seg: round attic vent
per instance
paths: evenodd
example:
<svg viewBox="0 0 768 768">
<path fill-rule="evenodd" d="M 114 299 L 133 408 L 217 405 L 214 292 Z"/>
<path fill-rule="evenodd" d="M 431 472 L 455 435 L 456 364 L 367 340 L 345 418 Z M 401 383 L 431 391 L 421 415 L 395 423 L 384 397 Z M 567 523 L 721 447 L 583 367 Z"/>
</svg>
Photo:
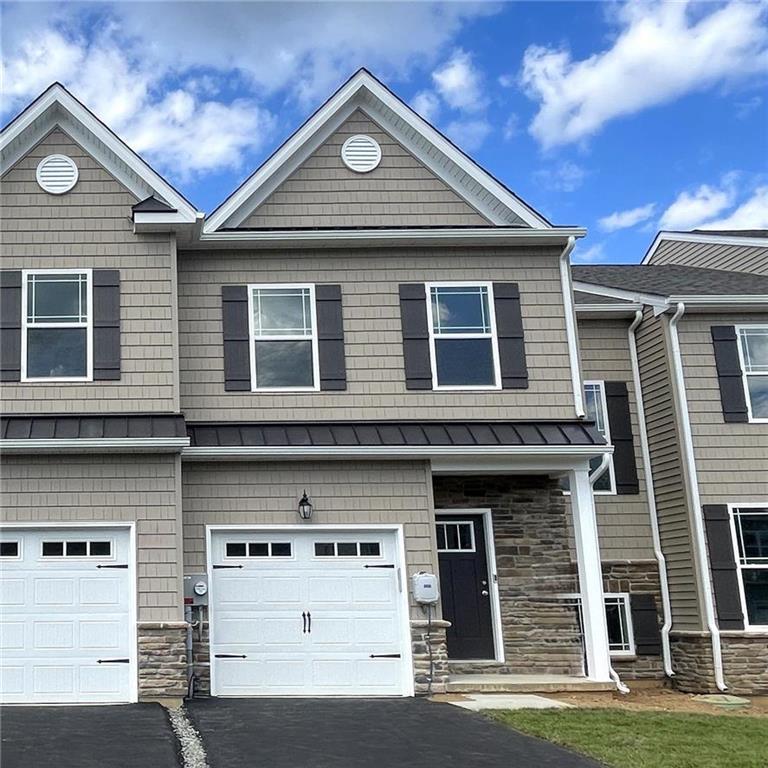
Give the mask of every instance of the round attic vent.
<svg viewBox="0 0 768 768">
<path fill-rule="evenodd" d="M 66 155 L 54 154 L 46 157 L 38 164 L 36 172 L 36 179 L 42 189 L 52 194 L 64 194 L 73 188 L 77 182 L 79 174 L 78 169 L 74 161 Z"/>
<path fill-rule="evenodd" d="M 349 169 L 359 173 L 365 173 L 374 170 L 379 164 L 381 160 L 381 147 L 372 137 L 365 135 L 356 135 L 347 139 L 344 143 L 341 150 L 341 156 L 344 163 Z"/>
</svg>

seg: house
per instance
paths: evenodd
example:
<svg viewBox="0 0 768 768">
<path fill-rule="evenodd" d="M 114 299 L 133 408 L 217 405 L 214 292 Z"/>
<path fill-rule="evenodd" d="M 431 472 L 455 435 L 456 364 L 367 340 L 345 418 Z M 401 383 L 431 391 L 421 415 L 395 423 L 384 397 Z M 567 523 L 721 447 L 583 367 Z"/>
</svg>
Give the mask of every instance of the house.
<svg viewBox="0 0 768 768">
<path fill-rule="evenodd" d="M 766 507 L 766 432 L 758 420 L 761 340 L 750 349 L 748 422 L 713 426 L 713 400 L 702 401 L 702 430 L 686 427 L 675 359 L 690 354 L 708 397 L 725 378 L 727 392 L 737 391 L 732 336 L 702 344 L 701 322 L 734 329 L 765 323 L 766 278 L 724 269 L 649 264 L 632 273 L 570 271 L 569 255 L 584 229 L 554 225 L 465 155 L 364 69 L 359 71 L 211 214 L 201 213 L 58 83 L 48 89 L 2 131 L 0 304 L 2 637 L 0 694 L 6 702 L 113 702 L 182 697 L 191 686 L 214 695 L 400 695 L 456 689 L 523 675 L 613 689 L 619 679 L 674 677 L 685 690 L 713 690 L 721 681 L 707 648 L 725 655 L 725 680 L 750 691 L 764 685 L 764 671 L 733 661 L 740 646 L 760 644 L 756 628 L 704 624 L 721 579 L 738 588 L 747 611 L 760 611 L 760 580 L 745 576 L 764 529 L 757 511 L 738 565 L 723 569 L 723 529 L 740 509 Z M 691 434 L 727 433 L 734 439 L 717 460 L 698 454 L 700 482 L 718 461 L 740 480 L 706 480 L 726 496 L 692 494 Z M 705 301 L 707 277 L 669 277 L 669 271 L 710 274 L 730 287 Z M 732 343 L 714 362 L 714 344 Z M 708 526 L 712 578 L 705 568 Z"/>
</svg>

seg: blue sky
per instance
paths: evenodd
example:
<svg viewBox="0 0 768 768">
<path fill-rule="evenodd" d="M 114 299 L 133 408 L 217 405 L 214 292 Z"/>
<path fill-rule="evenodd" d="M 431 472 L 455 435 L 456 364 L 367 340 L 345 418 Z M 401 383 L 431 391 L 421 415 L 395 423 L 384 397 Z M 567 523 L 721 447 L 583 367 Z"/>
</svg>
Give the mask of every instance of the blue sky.
<svg viewBox="0 0 768 768">
<path fill-rule="evenodd" d="M 768 7 L 764 2 L 492 3 L 96 3 L 0 3 L 2 10 L 3 123 L 52 82 L 59 79 L 204 211 L 210 212 L 337 87 L 360 66 L 366 66 L 502 181 L 555 223 L 586 225 L 590 236 L 577 247 L 576 262 L 638 262 L 658 228 L 767 228 L 768 220 Z"/>
</svg>

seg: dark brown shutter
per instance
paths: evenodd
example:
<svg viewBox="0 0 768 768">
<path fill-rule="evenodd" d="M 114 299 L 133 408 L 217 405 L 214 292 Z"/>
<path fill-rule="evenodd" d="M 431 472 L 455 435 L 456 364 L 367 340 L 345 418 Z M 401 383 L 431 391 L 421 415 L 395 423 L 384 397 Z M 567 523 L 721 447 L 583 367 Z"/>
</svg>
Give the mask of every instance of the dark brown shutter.
<svg viewBox="0 0 768 768">
<path fill-rule="evenodd" d="M 636 655 L 651 655 L 656 656 L 661 655 L 662 647 L 658 615 L 654 596 L 650 594 L 638 594 L 630 594 L 630 607 L 635 645 Z"/>
<path fill-rule="evenodd" d="M 119 380 L 121 376 L 120 299 L 120 270 L 102 269 L 93 269 L 93 380 Z"/>
<path fill-rule="evenodd" d="M 719 628 L 723 630 L 744 630 L 744 618 L 741 603 L 737 568 L 734 551 L 729 512 L 726 505 L 703 505 L 702 510 L 705 523 L 714 595 Z"/>
<path fill-rule="evenodd" d="M 614 446 L 613 461 L 617 494 L 627 495 L 639 493 L 639 486 L 630 413 L 628 389 L 625 382 L 606 381 L 604 384 L 611 440 Z"/>
<path fill-rule="evenodd" d="M 430 360 L 429 340 L 425 286 L 422 282 L 415 284 L 399 284 L 399 290 L 406 388 L 410 390 L 432 390 L 432 376 Z"/>
<path fill-rule="evenodd" d="M 502 385 L 503 389 L 528 389 L 528 375 L 526 359 L 519 289 L 517 283 L 493 283 L 495 312 Z"/>
<path fill-rule="evenodd" d="M 222 286 L 222 314 L 225 391 L 251 391 L 249 326 L 248 319 L 248 299 L 246 286 Z"/>
<path fill-rule="evenodd" d="M 316 285 L 315 290 L 317 322 L 320 380 L 320 390 L 345 390 L 347 385 L 346 374 L 341 285 Z"/>
<path fill-rule="evenodd" d="M 7 382 L 20 381 L 21 363 L 21 270 L 0 270 L 0 381 Z"/>
<path fill-rule="evenodd" d="M 728 423 L 748 423 L 748 413 L 738 348 L 738 339 L 734 326 L 712 326 L 711 331 L 724 421 Z"/>
</svg>

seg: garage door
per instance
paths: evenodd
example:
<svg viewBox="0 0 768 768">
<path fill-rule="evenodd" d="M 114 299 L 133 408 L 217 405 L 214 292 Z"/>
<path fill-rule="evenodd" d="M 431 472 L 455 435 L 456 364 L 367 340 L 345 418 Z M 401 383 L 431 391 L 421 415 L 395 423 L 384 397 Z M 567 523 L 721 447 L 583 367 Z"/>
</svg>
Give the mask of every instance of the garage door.
<svg viewBox="0 0 768 768">
<path fill-rule="evenodd" d="M 81 703 L 130 701 L 135 670 L 130 660 L 133 634 L 130 624 L 131 578 L 129 533 L 126 529 L 84 528 L 23 530 L 7 528 L 0 535 L 0 700 L 4 703 Z"/>
<path fill-rule="evenodd" d="M 219 531 L 212 533 L 211 645 L 212 691 L 215 695 L 243 696 L 248 695 L 406 695 L 410 690 L 404 635 L 402 576 L 394 531 L 335 532 L 315 530 L 304 532 Z"/>
</svg>

